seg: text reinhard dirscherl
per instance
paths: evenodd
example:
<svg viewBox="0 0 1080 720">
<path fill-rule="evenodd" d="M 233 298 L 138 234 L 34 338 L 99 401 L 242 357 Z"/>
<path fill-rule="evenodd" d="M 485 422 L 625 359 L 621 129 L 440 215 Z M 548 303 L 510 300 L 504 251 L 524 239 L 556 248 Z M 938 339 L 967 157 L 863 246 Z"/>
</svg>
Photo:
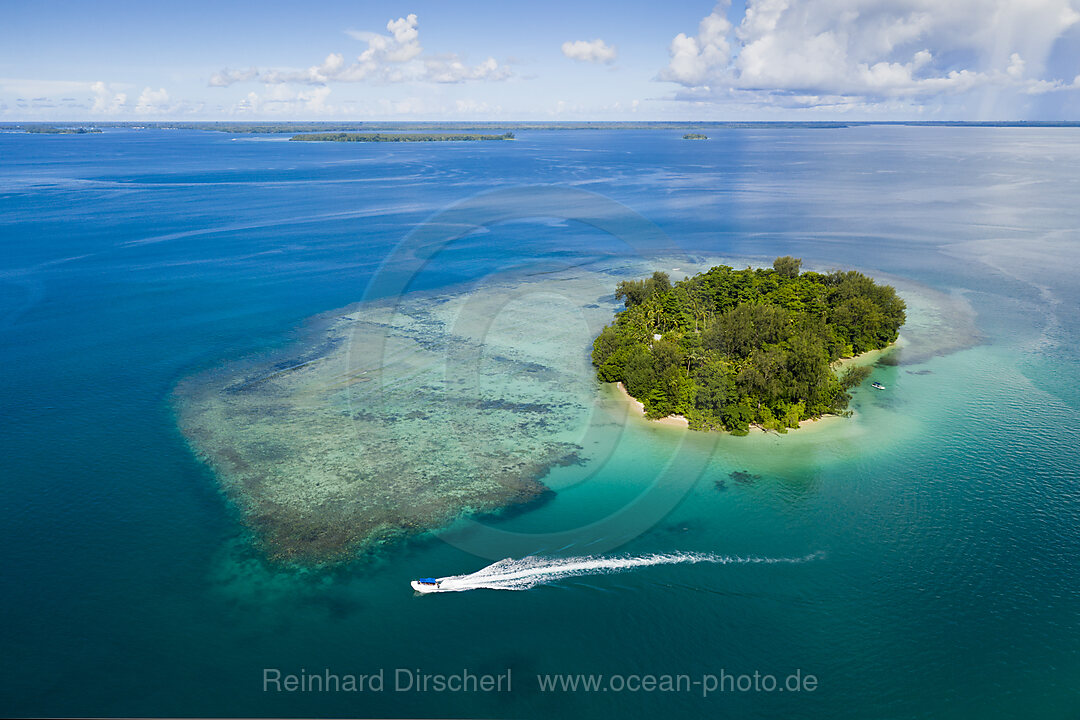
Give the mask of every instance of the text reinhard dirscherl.
<svg viewBox="0 0 1080 720">
<path fill-rule="evenodd" d="M 499 673 L 476 673 L 468 669 L 447 673 L 428 673 L 419 669 L 399 668 L 389 671 L 381 668 L 368 674 L 337 674 L 327 668 L 320 672 L 309 672 L 302 668 L 298 672 L 284 673 L 279 668 L 263 668 L 262 692 L 308 693 L 363 692 L 371 693 L 394 692 L 432 692 L 437 693 L 512 692 L 511 668 Z M 631 674 L 627 675 L 567 674 L 536 675 L 539 692 L 605 692 L 626 693 L 679 692 L 700 693 L 704 698 L 717 693 L 778 692 L 794 692 L 811 693 L 818 689 L 818 677 L 799 669 L 781 676 L 755 671 L 751 674 L 734 674 L 721 669 L 718 674 L 708 673 L 695 676 L 687 674 Z"/>
<path fill-rule="evenodd" d="M 328 692 L 358 692 L 379 693 L 387 691 L 398 692 L 511 692 L 511 669 L 499 674 L 478 674 L 467 669 L 450 673 L 426 673 L 419 669 L 397 668 L 390 672 L 381 668 L 369 674 L 332 673 L 328 668 L 320 672 L 309 672 L 302 668 L 299 672 L 285 673 L 276 668 L 263 668 L 263 692 L 313 693 Z"/>
</svg>

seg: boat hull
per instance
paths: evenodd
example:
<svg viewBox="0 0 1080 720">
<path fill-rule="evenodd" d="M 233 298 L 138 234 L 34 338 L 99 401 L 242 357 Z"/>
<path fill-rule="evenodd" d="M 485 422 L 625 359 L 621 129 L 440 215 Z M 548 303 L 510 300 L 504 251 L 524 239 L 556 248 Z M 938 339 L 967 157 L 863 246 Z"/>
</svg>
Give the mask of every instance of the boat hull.
<svg viewBox="0 0 1080 720">
<path fill-rule="evenodd" d="M 415 580 L 410 582 L 410 584 L 414 591 L 421 593 L 432 593 L 441 591 L 439 586 L 427 583 L 422 583 Z"/>
</svg>

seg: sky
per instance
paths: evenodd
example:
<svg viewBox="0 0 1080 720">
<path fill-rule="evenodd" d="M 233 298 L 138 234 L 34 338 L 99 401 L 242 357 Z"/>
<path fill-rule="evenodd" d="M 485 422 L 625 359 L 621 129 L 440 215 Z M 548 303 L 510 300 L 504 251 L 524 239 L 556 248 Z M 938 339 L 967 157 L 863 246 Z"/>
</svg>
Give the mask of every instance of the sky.
<svg viewBox="0 0 1080 720">
<path fill-rule="evenodd" d="M 672 120 L 1080 120 L 1080 0 L 747 0 L 643 2 L 639 0 L 504 2 L 426 0 L 229 3 L 225 2 L 39 1 L 9 4 L 0 27 L 0 121 L 215 120 Z"/>
</svg>

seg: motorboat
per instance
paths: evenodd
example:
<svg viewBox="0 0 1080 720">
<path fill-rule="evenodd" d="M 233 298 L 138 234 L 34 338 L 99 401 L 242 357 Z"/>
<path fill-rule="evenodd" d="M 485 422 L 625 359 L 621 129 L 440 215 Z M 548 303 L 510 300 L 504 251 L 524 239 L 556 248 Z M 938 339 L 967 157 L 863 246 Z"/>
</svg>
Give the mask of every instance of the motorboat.
<svg viewBox="0 0 1080 720">
<path fill-rule="evenodd" d="M 877 381 L 872 382 L 872 387 L 878 390 L 883 390 L 885 389 L 885 385 Z"/>
<path fill-rule="evenodd" d="M 441 589 L 441 580 L 434 578 L 422 578 L 411 581 L 410 584 L 414 591 L 421 593 L 426 593 L 439 592 Z"/>
</svg>

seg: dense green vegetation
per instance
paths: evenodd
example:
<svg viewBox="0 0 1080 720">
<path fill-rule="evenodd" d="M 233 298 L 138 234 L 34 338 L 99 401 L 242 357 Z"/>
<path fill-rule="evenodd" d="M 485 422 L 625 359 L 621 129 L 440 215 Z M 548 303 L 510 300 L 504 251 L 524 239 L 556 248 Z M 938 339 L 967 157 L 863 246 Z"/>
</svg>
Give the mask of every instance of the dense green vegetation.
<svg viewBox="0 0 1080 720">
<path fill-rule="evenodd" d="M 464 134 L 420 134 L 416 133 L 404 134 L 358 133 L 337 133 L 303 134 L 293 136 L 290 140 L 297 141 L 342 142 L 418 142 L 463 141 L 504 140 L 514 139 L 513 132 L 508 132 L 500 135 Z"/>
<path fill-rule="evenodd" d="M 666 273 L 657 272 L 647 279 L 619 282 L 615 295 L 626 306 L 594 341 L 592 357 L 600 381 L 622 382 L 630 394 L 645 404 L 647 414 L 654 419 L 676 413 L 685 415 L 694 429 L 725 429 L 743 435 L 752 423 L 784 433 L 802 420 L 846 412 L 850 390 L 867 377 L 869 368 L 858 368 L 836 375 L 833 362 L 892 344 L 905 320 L 905 305 L 892 288 L 854 271 L 800 273 L 801 259 L 782 257 L 769 269 L 736 270 L 722 265 L 672 285 Z"/>
<path fill-rule="evenodd" d="M 81 134 L 100 133 L 103 131 L 97 128 L 71 127 L 60 128 L 51 126 L 31 126 L 26 129 L 26 133 L 41 134 Z"/>
<path fill-rule="evenodd" d="M 688 140 L 706 140 L 709 138 L 705 135 L 700 133 L 688 133 L 683 136 L 683 139 Z"/>
</svg>

